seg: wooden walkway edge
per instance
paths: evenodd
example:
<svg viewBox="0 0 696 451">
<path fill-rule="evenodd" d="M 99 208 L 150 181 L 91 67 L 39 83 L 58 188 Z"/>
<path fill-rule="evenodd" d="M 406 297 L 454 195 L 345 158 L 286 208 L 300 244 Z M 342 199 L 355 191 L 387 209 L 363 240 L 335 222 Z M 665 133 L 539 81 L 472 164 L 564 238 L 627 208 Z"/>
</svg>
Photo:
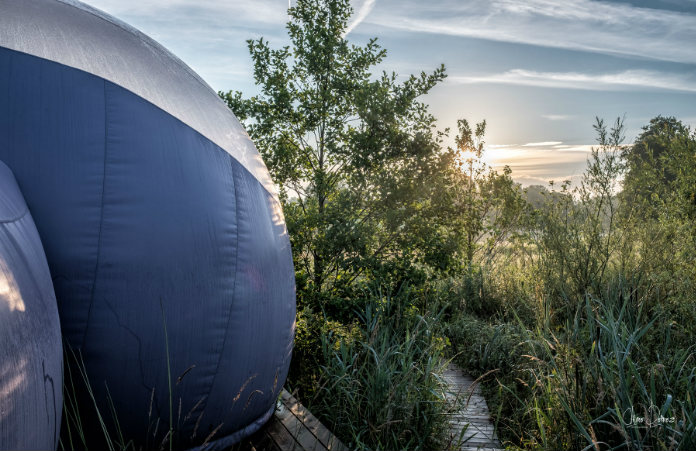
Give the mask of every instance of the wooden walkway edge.
<svg viewBox="0 0 696 451">
<path fill-rule="evenodd" d="M 459 407 L 450 415 L 450 433 L 457 450 L 462 451 L 503 451 L 495 433 L 494 426 L 491 420 L 487 404 L 481 393 L 479 385 L 474 383 L 474 379 L 464 373 L 455 365 L 450 363 L 442 377 L 449 387 L 446 393 L 448 400 Z"/>
<path fill-rule="evenodd" d="M 290 394 L 284 388 L 274 414 L 264 426 L 258 431 L 233 447 L 233 451 L 349 451 L 347 447 L 336 437 L 313 415 Z"/>
<path fill-rule="evenodd" d="M 349 449 L 287 391 L 283 389 L 274 414 L 268 422 L 258 431 L 233 447 L 232 451 L 349 451 Z M 456 407 L 449 415 L 451 443 L 455 445 L 454 449 L 461 451 L 502 451 L 491 420 L 487 404 L 481 393 L 480 388 L 471 377 L 462 372 L 458 367 L 450 363 L 443 375 L 443 379 L 447 386 L 446 399 Z"/>
</svg>

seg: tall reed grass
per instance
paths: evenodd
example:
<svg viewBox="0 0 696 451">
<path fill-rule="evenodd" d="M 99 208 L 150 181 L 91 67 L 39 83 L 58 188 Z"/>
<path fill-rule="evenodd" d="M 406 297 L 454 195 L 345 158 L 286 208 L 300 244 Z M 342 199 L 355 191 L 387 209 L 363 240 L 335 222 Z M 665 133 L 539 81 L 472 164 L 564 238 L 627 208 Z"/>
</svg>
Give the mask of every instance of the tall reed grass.
<svg viewBox="0 0 696 451">
<path fill-rule="evenodd" d="M 661 295 L 635 280 L 617 277 L 596 294 L 587 294 L 582 301 L 577 303 L 563 323 L 550 321 L 547 309 L 539 308 L 540 319 L 530 326 L 530 321 L 519 318 L 513 323 L 493 324 L 465 313 L 451 322 L 448 333 L 452 340 L 457 362 L 477 376 L 493 370 L 498 370 L 484 381 L 484 391 L 499 426 L 499 435 L 510 449 L 571 450 L 696 450 L 696 346 L 686 347 L 672 341 L 673 322 L 655 307 Z"/>
<path fill-rule="evenodd" d="M 352 449 L 394 450 L 399 449 L 420 450 L 443 449 L 446 445 L 446 413 L 448 406 L 441 376 L 446 365 L 444 357 L 445 341 L 442 337 L 438 315 L 421 315 L 411 306 L 405 293 L 401 293 L 393 297 L 379 293 L 368 298 L 362 311 L 356 313 L 358 319 L 348 334 L 338 335 L 330 330 L 322 336 L 322 349 L 325 361 L 316 394 L 310 408 Z"/>
</svg>

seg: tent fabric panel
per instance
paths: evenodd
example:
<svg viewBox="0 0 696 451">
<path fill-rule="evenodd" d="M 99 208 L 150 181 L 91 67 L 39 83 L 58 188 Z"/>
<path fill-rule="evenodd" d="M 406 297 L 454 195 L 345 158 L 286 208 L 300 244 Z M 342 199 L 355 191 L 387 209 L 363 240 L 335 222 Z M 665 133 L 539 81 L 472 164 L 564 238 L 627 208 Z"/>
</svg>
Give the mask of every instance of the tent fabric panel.
<svg viewBox="0 0 696 451">
<path fill-rule="evenodd" d="M 289 239 L 280 206 L 246 170 L 235 161 L 231 159 L 237 191 L 238 227 L 239 243 L 235 292 L 236 306 L 230 319 L 227 339 L 218 370 L 218 376 L 212 389 L 207 406 L 206 415 L 213 417 L 226 410 L 234 412 L 233 418 L 247 419 L 261 417 L 275 401 L 285 381 L 292 351 L 295 315 L 295 286 L 293 265 Z M 224 375 L 238 373 L 236 383 L 224 379 Z M 245 427 L 245 423 L 237 423 L 233 429 Z"/>
<path fill-rule="evenodd" d="M 235 116 L 213 90 L 189 67 L 159 44 L 139 31 L 102 11 L 80 2 L 71 0 L 50 1 L 44 0 L 3 0 L 0 7 L 0 46 L 46 59 L 96 75 L 135 93 L 192 127 L 242 163 L 267 190 L 277 196 L 276 190 L 264 163 L 254 145 Z"/>
<path fill-rule="evenodd" d="M 227 154 L 189 127 L 133 93 L 107 82 L 106 92 L 107 144 L 101 234 L 94 299 L 85 336 L 84 350 L 94 387 L 107 385 L 128 429 L 137 436 L 140 428 L 145 435 L 151 392 L 156 390 L 152 416 L 167 422 L 169 398 L 166 348 L 170 349 L 171 377 L 176 378 L 192 367 L 171 394 L 176 403 L 183 399 L 182 412 L 196 418 L 196 404 L 207 396 L 216 373 L 234 297 L 234 281 L 237 253 L 237 228 L 235 182 Z M 183 423 L 182 436 L 192 436 L 195 420 Z M 119 349 L 104 350 L 105 343 L 119 343 Z M 228 381 L 234 373 L 223 377 Z"/>
<path fill-rule="evenodd" d="M 104 81 L 94 76 L 52 62 L 0 47 L 0 159 L 12 169 L 32 214 L 43 242 L 54 284 L 64 326 L 63 333 L 79 348 L 87 319 L 95 273 L 100 221 L 104 163 L 105 133 Z"/>
</svg>

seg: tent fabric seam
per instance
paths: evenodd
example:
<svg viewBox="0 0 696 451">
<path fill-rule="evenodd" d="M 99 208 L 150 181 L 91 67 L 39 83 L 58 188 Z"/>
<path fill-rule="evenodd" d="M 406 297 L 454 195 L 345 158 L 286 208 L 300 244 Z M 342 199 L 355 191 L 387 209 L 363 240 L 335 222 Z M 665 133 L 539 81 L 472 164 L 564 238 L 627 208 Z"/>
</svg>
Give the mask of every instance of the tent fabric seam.
<svg viewBox="0 0 696 451">
<path fill-rule="evenodd" d="M 102 242 L 102 233 L 104 218 L 104 213 L 105 207 L 104 203 L 106 179 L 108 140 L 108 126 L 107 83 L 106 79 L 99 77 L 103 83 L 104 115 L 104 152 L 101 195 L 100 206 L 101 207 L 99 225 L 94 273 L 89 306 L 87 312 L 86 325 L 81 342 L 78 347 L 84 348 L 89 328 L 97 282 Z"/>
<path fill-rule="evenodd" d="M 186 451 L 203 451 L 227 449 L 240 442 L 245 437 L 247 437 L 260 429 L 270 418 L 278 407 L 274 402 L 271 408 L 249 423 L 245 426 L 229 434 L 198 446 L 189 449 Z"/>
<path fill-rule="evenodd" d="M 234 306 L 233 303 L 236 293 L 238 276 L 239 238 L 239 224 L 238 219 L 239 215 L 238 182 L 234 176 L 234 165 L 233 161 L 230 161 L 230 166 L 232 170 L 233 177 L 232 175 L 234 189 L 235 211 L 235 218 L 237 218 L 235 253 L 235 276 L 231 301 L 222 344 L 213 375 L 213 379 L 210 385 L 207 396 L 201 412 L 204 412 L 211 394 L 212 393 L 217 376 L 229 333 L 229 326 L 231 319 Z M 236 160 L 235 158 L 228 154 L 230 159 Z M 258 181 L 254 176 L 254 180 Z"/>
</svg>

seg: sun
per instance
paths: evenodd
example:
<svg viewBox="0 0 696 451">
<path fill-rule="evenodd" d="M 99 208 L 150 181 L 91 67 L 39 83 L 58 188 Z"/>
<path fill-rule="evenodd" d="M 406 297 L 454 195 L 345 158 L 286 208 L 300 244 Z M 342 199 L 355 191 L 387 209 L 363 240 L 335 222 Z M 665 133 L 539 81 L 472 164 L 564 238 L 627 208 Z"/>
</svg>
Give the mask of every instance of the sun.
<svg viewBox="0 0 696 451">
<path fill-rule="evenodd" d="M 460 151 L 459 154 L 460 159 L 466 162 L 470 161 L 471 160 L 477 160 L 478 158 L 476 152 L 469 150 L 465 150 L 467 151 Z"/>
</svg>

